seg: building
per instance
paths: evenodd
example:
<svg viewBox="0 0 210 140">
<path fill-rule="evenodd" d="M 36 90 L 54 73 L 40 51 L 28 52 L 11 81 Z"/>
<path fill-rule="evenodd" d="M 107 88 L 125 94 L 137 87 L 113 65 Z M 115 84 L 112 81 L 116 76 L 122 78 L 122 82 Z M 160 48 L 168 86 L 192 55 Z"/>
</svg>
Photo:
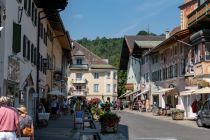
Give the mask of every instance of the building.
<svg viewBox="0 0 210 140">
<path fill-rule="evenodd" d="M 162 36 L 145 36 L 140 35 L 136 36 L 126 36 L 125 35 L 121 53 L 120 65 L 120 69 L 123 70 L 127 70 L 127 83 L 125 86 L 128 92 L 124 94 L 119 98 L 126 97 L 128 101 L 132 101 L 145 90 L 145 91 L 150 89 L 149 88 L 148 84 L 150 75 L 148 69 L 149 71 L 149 69 L 148 65 L 143 65 L 148 61 L 147 57 L 142 58 L 142 55 L 147 51 L 148 51 L 160 43 L 166 38 Z M 148 97 L 143 97 L 146 98 Z"/>
<path fill-rule="evenodd" d="M 74 41 L 73 43 L 72 58 L 72 63 L 69 68 L 70 70 L 70 76 L 68 77 L 69 95 L 72 96 L 81 96 L 85 97 L 89 99 L 96 97 L 103 100 L 104 101 L 110 100 L 111 101 L 116 100 L 117 96 L 117 72 L 116 68 L 109 64 L 108 65 L 108 60 L 101 59 L 101 58 L 97 56 L 81 45 Z"/>
<path fill-rule="evenodd" d="M 59 31 L 58 25 L 60 21 L 58 21 L 58 24 L 55 24 L 58 13 L 57 9 L 64 9 L 67 4 L 67 1 L 63 1 L 57 0 L 53 2 L 46 0 L 17 0 L 13 1 L 4 0 L 0 0 L 0 26 L 4 27 L 0 34 L 0 45 L 4 47 L 0 47 L 0 96 L 4 95 L 12 97 L 13 101 L 13 106 L 17 107 L 20 104 L 24 104 L 28 109 L 29 114 L 33 117 L 35 116 L 35 108 L 37 99 L 47 93 L 47 70 L 46 63 L 48 50 L 48 44 L 53 36 L 54 35 L 58 35 Z M 52 10 L 48 12 L 48 8 Z M 53 8 L 55 12 L 52 12 Z M 52 24 L 52 18 L 54 21 Z M 47 3 L 51 3 L 50 5 Z"/>
</svg>

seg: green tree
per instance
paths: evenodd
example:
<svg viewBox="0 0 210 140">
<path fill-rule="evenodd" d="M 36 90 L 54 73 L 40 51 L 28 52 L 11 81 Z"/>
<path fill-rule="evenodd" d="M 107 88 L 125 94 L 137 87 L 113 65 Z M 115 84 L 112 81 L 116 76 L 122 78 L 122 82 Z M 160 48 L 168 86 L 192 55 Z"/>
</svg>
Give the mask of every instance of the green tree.
<svg viewBox="0 0 210 140">
<path fill-rule="evenodd" d="M 125 87 L 127 78 L 127 71 L 119 70 L 118 73 L 118 97 L 125 93 L 126 91 Z"/>
</svg>

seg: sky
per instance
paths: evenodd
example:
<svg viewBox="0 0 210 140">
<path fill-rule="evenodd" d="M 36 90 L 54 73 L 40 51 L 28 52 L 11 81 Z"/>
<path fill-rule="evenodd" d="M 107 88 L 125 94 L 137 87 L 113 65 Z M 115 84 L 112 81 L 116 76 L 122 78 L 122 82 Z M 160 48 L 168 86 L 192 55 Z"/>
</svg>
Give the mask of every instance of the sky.
<svg viewBox="0 0 210 140">
<path fill-rule="evenodd" d="M 180 12 L 178 7 L 182 4 L 184 0 L 69 0 L 68 6 L 66 8 L 61 14 L 66 30 L 69 31 L 71 38 L 74 40 L 83 39 L 81 38 L 85 37 L 92 40 L 98 37 L 115 38 L 122 37 L 125 35 L 136 35 L 139 31 L 144 30 L 152 32 L 159 35 L 165 32 L 165 30 L 171 30 L 175 27 L 180 25 Z"/>
</svg>

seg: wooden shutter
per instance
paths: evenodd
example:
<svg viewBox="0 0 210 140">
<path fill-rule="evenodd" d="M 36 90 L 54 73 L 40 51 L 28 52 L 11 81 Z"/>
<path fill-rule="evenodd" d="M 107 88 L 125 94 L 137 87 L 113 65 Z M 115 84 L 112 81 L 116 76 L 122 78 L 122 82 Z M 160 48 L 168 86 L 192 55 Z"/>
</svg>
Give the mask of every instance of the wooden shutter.
<svg viewBox="0 0 210 140">
<path fill-rule="evenodd" d="M 31 62 L 34 63 L 34 45 L 32 43 L 31 48 Z"/>
<path fill-rule="evenodd" d="M 26 52 L 27 40 L 26 36 L 24 34 L 23 39 L 23 57 L 26 57 Z"/>
<path fill-rule="evenodd" d="M 13 42 L 12 49 L 14 53 L 19 53 L 21 50 L 21 25 L 17 24 L 13 22 Z"/>
</svg>

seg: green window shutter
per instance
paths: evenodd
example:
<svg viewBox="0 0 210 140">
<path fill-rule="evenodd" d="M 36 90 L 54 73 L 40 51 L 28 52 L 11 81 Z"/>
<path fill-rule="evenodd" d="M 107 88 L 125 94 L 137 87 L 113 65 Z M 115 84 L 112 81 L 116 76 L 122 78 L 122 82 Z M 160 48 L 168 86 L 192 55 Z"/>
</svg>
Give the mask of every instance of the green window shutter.
<svg viewBox="0 0 210 140">
<path fill-rule="evenodd" d="M 27 40 L 26 36 L 24 34 L 23 39 L 23 57 L 26 57 L 26 52 Z"/>
<path fill-rule="evenodd" d="M 19 53 L 21 50 L 21 25 L 17 24 L 13 22 L 13 42 L 12 49 L 14 53 Z"/>
<path fill-rule="evenodd" d="M 24 8 L 27 12 L 27 5 L 28 7 L 27 2 L 28 0 L 24 0 Z"/>
<path fill-rule="evenodd" d="M 32 43 L 31 48 L 31 62 L 34 63 L 34 45 Z"/>
<path fill-rule="evenodd" d="M 35 47 L 34 49 L 34 63 L 36 66 L 37 58 L 37 51 Z"/>
<path fill-rule="evenodd" d="M 30 41 L 28 39 L 27 46 L 27 59 L 30 60 L 30 52 L 31 54 L 30 49 Z"/>
</svg>

